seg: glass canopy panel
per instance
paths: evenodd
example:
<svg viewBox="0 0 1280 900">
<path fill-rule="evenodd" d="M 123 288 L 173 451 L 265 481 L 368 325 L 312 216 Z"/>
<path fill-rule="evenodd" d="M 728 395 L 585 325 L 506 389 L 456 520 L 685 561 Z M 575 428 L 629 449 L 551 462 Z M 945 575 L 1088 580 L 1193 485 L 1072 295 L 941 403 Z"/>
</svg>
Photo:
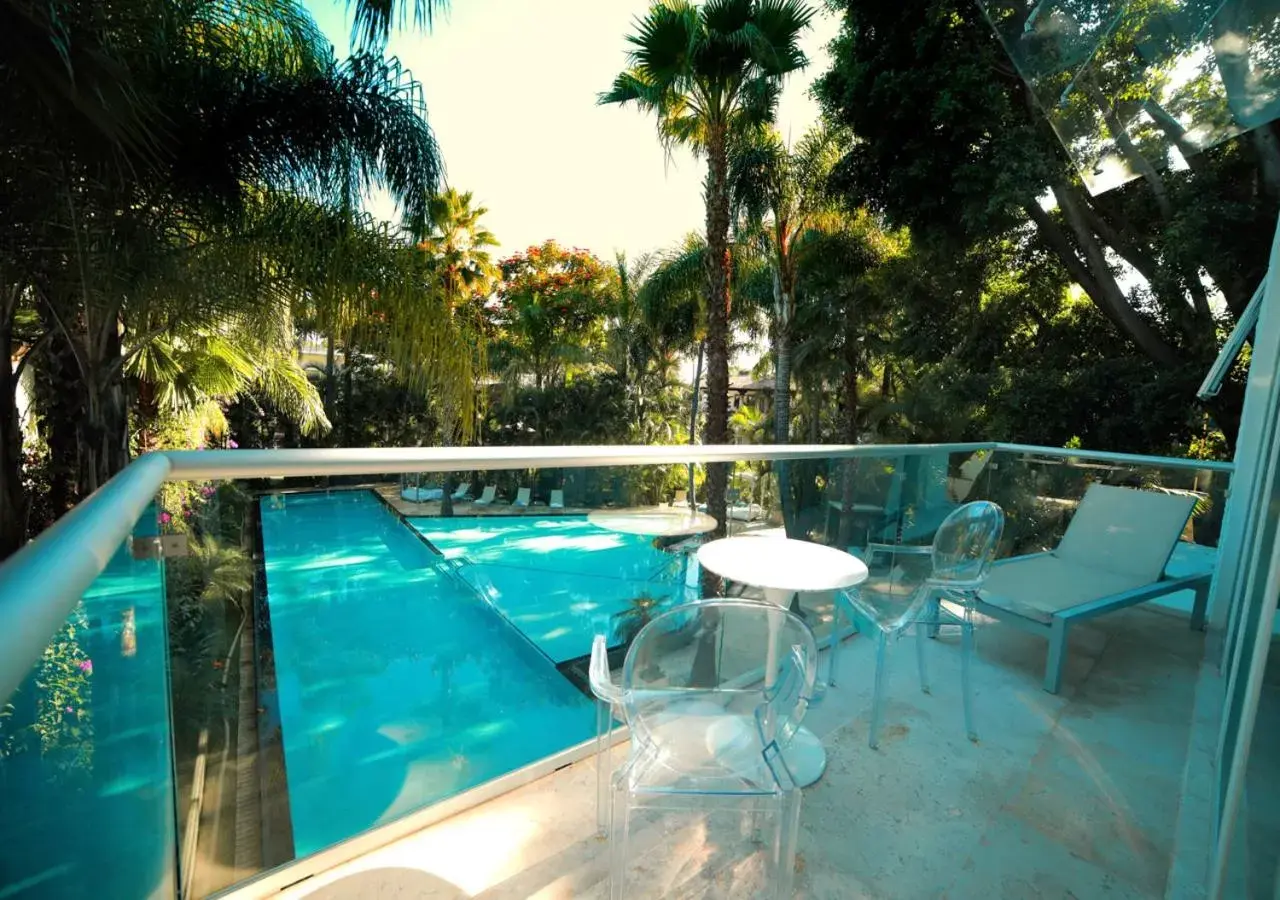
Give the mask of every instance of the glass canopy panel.
<svg viewBox="0 0 1280 900">
<path fill-rule="evenodd" d="M 1202 150 L 1278 118 L 1280 107 L 1280 0 L 978 0 L 1022 77 L 1026 81 L 1092 193 L 1097 194 L 1165 167 L 1186 168 Z"/>
</svg>

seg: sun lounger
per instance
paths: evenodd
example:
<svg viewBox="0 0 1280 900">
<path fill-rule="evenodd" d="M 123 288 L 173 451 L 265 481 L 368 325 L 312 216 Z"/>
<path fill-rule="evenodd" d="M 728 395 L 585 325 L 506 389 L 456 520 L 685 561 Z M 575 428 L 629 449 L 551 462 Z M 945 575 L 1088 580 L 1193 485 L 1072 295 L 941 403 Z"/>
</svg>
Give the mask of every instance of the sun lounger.
<svg viewBox="0 0 1280 900">
<path fill-rule="evenodd" d="M 1089 487 L 1058 546 L 1053 551 L 1010 558 L 994 564 L 979 595 L 977 611 L 1049 639 L 1049 652 L 1043 688 L 1053 694 L 1060 689 L 1066 655 L 1069 629 L 1073 624 L 1178 591 L 1195 590 L 1191 625 L 1202 629 L 1213 567 L 1170 578 L 1164 572 L 1196 503 L 1196 496 L 1093 484 Z"/>
</svg>

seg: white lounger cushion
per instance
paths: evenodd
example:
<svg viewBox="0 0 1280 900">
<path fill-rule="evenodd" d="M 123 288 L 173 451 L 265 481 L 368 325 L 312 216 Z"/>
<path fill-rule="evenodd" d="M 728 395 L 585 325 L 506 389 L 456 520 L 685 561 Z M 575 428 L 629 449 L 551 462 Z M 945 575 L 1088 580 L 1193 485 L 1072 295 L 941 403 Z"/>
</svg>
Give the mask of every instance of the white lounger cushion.
<svg viewBox="0 0 1280 900">
<path fill-rule="evenodd" d="M 983 602 L 1049 625 L 1054 614 L 1091 601 L 1144 586 L 1154 579 L 1084 567 L 1050 553 L 1008 560 L 992 567 L 979 594 Z"/>
<path fill-rule="evenodd" d="M 1159 580 L 1196 503 L 1195 496 L 1093 484 L 1089 487 L 1054 554 L 1064 560 L 1073 561 L 1080 565 L 1141 577 L 1145 584 Z"/>
<path fill-rule="evenodd" d="M 993 565 L 979 594 L 981 601 L 1047 624 L 1053 615 L 1076 606 L 1142 587 L 1159 581 L 1197 500 L 1193 496 L 1094 484 L 1088 488 L 1059 545 L 1052 553 L 1013 558 Z"/>
</svg>

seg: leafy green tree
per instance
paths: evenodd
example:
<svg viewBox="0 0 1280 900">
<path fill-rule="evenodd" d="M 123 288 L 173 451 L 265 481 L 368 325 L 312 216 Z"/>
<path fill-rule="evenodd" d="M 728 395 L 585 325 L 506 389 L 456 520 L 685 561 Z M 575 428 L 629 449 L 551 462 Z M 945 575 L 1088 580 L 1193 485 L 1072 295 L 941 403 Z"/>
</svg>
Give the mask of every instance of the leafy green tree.
<svg viewBox="0 0 1280 900">
<path fill-rule="evenodd" d="M 616 273 L 588 251 L 575 248 L 566 250 L 551 240 L 500 261 L 503 276 L 494 301 L 485 308 L 498 338 L 492 348 L 496 368 L 504 370 L 512 381 L 528 374 L 538 389 L 554 382 L 562 383 L 574 366 L 589 363 L 593 352 L 604 344 L 603 322 L 616 294 Z"/>
<path fill-rule="evenodd" d="M 800 34 L 808 25 L 814 11 L 798 0 L 707 0 L 702 6 L 683 0 L 652 4 L 646 14 L 636 21 L 626 70 L 617 77 L 611 89 L 600 96 L 599 103 L 633 104 L 657 118 L 660 138 L 665 145 L 685 145 L 706 157 L 708 170 L 704 190 L 706 207 L 707 413 L 704 441 L 714 444 L 728 441 L 727 408 L 731 263 L 729 247 L 730 201 L 728 178 L 730 143 L 750 129 L 772 120 L 782 79 L 808 62 L 797 42 Z M 724 530 L 726 473 L 717 465 L 707 472 L 707 509 Z"/>
<path fill-rule="evenodd" d="M 1196 402 L 1178 373 L 1189 369 L 1203 372 L 1215 351 L 1215 336 L 1240 313 L 1266 268 L 1270 237 L 1279 207 L 1268 193 L 1265 160 L 1257 140 L 1242 138 L 1199 153 L 1195 165 L 1182 171 L 1143 169 L 1139 178 L 1102 196 L 1088 196 L 1025 84 L 993 35 L 979 5 L 953 0 L 912 0 L 892 7 L 860 0 L 838 3 L 845 22 L 834 47 L 833 68 L 819 81 L 818 92 L 828 114 L 859 136 L 835 174 L 844 194 L 885 212 L 892 223 L 910 225 L 916 238 L 947 246 L 954 258 L 1015 235 L 1038 242 L 1121 336 L 1152 365 L 1188 412 Z M 1098 63 L 1083 95 L 1113 138 L 1125 131 L 1137 108 L 1096 72 L 1108 68 Z M 1242 394 L 1239 378 L 1229 383 L 1210 410 L 1229 439 L 1237 425 Z M 1217 314 L 1207 298 L 1207 282 L 1222 292 L 1227 315 Z M 1125 66 L 1122 40 L 1108 49 L 1107 65 Z M 1029 16 L 1033 4 L 1017 4 L 1016 15 Z"/>
</svg>

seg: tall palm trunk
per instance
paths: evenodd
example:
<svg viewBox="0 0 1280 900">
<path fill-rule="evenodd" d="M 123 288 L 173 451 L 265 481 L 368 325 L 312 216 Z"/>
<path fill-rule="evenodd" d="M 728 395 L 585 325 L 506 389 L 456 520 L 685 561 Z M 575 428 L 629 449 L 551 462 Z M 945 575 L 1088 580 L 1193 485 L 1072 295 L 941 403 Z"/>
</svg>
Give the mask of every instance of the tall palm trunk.
<svg viewBox="0 0 1280 900">
<path fill-rule="evenodd" d="M 23 482 L 23 465 L 21 425 L 17 403 L 18 377 L 10 360 L 6 358 L 5 364 L 0 365 L 0 560 L 5 559 L 20 548 L 25 539 L 29 506 Z M 0 344 L 8 352 L 12 345 L 13 312 L 17 302 L 17 288 L 6 290 L 5 309 L 0 310 Z"/>
<path fill-rule="evenodd" d="M 692 446 L 696 441 L 696 432 L 699 409 L 700 393 L 705 350 L 705 341 L 699 342 L 694 375 L 691 400 L 691 409 L 689 433 L 689 441 Z M 694 465 L 690 463 L 688 470 L 688 501 L 692 509 L 696 504 L 695 475 Z"/>
<path fill-rule="evenodd" d="M 84 314 L 68 312 L 77 308 L 74 303 L 61 303 L 62 315 L 53 314 L 54 303 L 43 303 L 42 322 L 50 332 L 48 350 L 42 362 L 41 423 L 50 457 L 50 507 L 54 516 L 59 516 L 104 484 L 129 463 L 128 415 L 118 321 L 114 313 L 104 313 L 98 326 L 90 330 Z"/>
<path fill-rule="evenodd" d="M 785 263 L 779 260 L 774 282 L 776 315 L 773 333 L 773 351 L 775 363 L 774 382 L 774 443 L 781 445 L 790 442 L 791 401 L 790 388 L 792 364 L 791 316 L 795 285 L 788 283 Z M 790 478 L 789 465 L 783 459 L 774 463 L 785 531 L 788 537 L 802 538 Z"/>
<path fill-rule="evenodd" d="M 709 446 L 727 443 L 729 437 L 727 399 L 729 379 L 729 315 L 731 302 L 729 288 L 731 260 L 728 239 L 730 216 L 727 143 L 724 126 L 717 126 L 708 140 L 708 172 L 706 184 L 706 236 L 708 252 L 706 258 L 706 296 L 707 318 L 706 356 L 707 407 L 703 442 Z M 721 538 L 726 532 L 726 499 L 727 473 L 725 464 L 708 464 L 705 495 L 708 513 L 718 522 L 714 535 Z"/>
<path fill-rule="evenodd" d="M 845 323 L 842 391 L 844 404 L 843 437 L 845 443 L 852 445 L 858 443 L 858 421 L 859 401 L 858 378 L 861 362 L 858 351 L 856 303 L 848 302 L 845 309 Z M 853 538 L 853 508 L 855 500 L 855 480 L 857 472 L 857 459 L 846 459 L 843 465 L 842 493 L 841 500 L 842 505 L 837 546 L 846 548 L 850 546 Z"/>
</svg>

